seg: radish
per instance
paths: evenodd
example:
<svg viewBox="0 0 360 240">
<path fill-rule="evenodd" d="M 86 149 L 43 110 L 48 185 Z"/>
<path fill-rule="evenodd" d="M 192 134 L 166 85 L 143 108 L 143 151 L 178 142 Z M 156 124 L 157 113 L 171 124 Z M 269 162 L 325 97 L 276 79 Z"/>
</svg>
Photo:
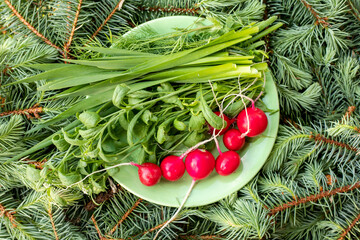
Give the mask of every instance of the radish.
<svg viewBox="0 0 360 240">
<path fill-rule="evenodd" d="M 159 166 L 153 163 L 144 163 L 140 165 L 135 163 L 130 164 L 138 167 L 138 171 L 139 179 L 141 183 L 147 186 L 152 186 L 156 184 L 160 181 L 162 175 L 161 170 Z"/>
<path fill-rule="evenodd" d="M 241 132 L 247 136 L 252 137 L 256 136 L 264 132 L 267 127 L 268 123 L 267 117 L 264 112 L 260 109 L 253 106 L 253 107 L 242 110 L 239 114 L 237 118 L 237 124 L 238 128 Z"/>
<path fill-rule="evenodd" d="M 223 138 L 223 142 L 226 148 L 232 151 L 237 151 L 241 149 L 244 146 L 245 142 L 245 137 L 243 137 L 241 132 L 237 129 L 230 129 L 224 134 Z"/>
<path fill-rule="evenodd" d="M 189 153 L 185 160 L 185 163 L 186 169 L 189 174 L 193 179 L 194 180 L 200 180 L 205 178 L 210 175 L 210 174 L 213 170 L 215 166 L 215 159 L 213 155 L 209 152 L 205 150 L 201 150 L 197 149 L 190 153 Z"/>
<path fill-rule="evenodd" d="M 219 153 L 221 154 L 217 157 L 216 162 L 215 168 L 216 172 L 220 175 L 225 176 L 229 175 L 236 171 L 240 164 L 240 157 L 238 153 L 234 151 L 226 151 L 228 152 Z"/>
<path fill-rule="evenodd" d="M 217 116 L 221 117 L 226 122 L 226 126 L 222 129 L 221 130 L 215 129 L 215 135 L 223 135 L 231 125 L 234 121 L 234 120 L 229 119 L 226 115 L 222 114 L 222 116 L 220 112 L 214 112 Z M 214 130 L 214 129 L 215 128 L 210 125 L 209 126 L 209 130 L 212 135 Z"/>
<path fill-rule="evenodd" d="M 238 167 L 240 164 L 240 158 L 237 152 L 233 151 L 222 152 L 219 145 L 217 138 L 214 138 L 214 139 L 219 155 L 216 159 L 215 169 L 218 174 L 224 176 L 230 175 L 231 173 L 235 172 Z"/>
<path fill-rule="evenodd" d="M 205 150 L 196 149 L 196 150 L 190 152 L 189 154 L 187 150 L 187 152 L 178 158 L 182 159 L 186 155 L 185 163 L 186 169 L 189 174 L 193 179 L 188 191 L 185 196 L 181 204 L 178 209 L 175 213 L 160 229 L 156 234 L 153 240 L 155 240 L 161 231 L 171 223 L 177 216 L 181 210 L 185 203 L 189 197 L 194 186 L 197 180 L 203 179 L 210 175 L 214 169 L 215 165 L 215 159 L 213 155 L 209 152 Z"/>
<path fill-rule="evenodd" d="M 179 157 L 174 155 L 169 155 L 171 156 L 168 156 L 161 162 L 160 167 L 164 178 L 170 181 L 176 181 L 180 179 L 184 174 L 185 170 L 185 165 L 182 159 L 182 158 Z"/>
</svg>

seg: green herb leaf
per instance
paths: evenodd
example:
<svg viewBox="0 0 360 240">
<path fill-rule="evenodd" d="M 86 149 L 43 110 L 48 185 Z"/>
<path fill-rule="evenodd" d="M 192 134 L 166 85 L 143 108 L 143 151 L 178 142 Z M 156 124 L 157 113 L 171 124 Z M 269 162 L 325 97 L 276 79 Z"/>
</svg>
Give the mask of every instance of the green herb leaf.
<svg viewBox="0 0 360 240">
<path fill-rule="evenodd" d="M 129 85 L 123 84 L 118 84 L 115 89 L 113 94 L 112 101 L 115 106 L 119 108 L 121 108 L 121 105 L 123 100 L 127 93 L 131 90 L 128 86 Z"/>
<path fill-rule="evenodd" d="M 101 120 L 101 118 L 98 113 L 89 111 L 86 111 L 78 115 L 78 119 L 88 128 L 93 128 L 97 126 L 97 125 Z"/>
<path fill-rule="evenodd" d="M 189 131 L 197 131 L 202 129 L 204 124 L 206 123 L 206 121 L 202 112 L 201 112 L 197 114 L 198 115 L 192 114 L 192 115 L 189 122 Z"/>
<path fill-rule="evenodd" d="M 209 124 L 214 128 L 217 129 L 221 129 L 224 127 L 226 127 L 227 123 L 220 117 L 215 114 L 208 105 L 204 99 L 202 93 L 200 93 L 200 96 L 201 110 L 204 116 L 204 117 L 208 123 Z"/>
</svg>

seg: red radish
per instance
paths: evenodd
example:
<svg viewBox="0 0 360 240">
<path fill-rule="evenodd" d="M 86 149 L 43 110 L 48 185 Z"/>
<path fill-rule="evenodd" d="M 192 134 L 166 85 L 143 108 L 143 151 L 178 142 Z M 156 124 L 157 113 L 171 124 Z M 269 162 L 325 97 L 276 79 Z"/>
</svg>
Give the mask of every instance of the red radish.
<svg viewBox="0 0 360 240">
<path fill-rule="evenodd" d="M 213 155 L 209 152 L 205 150 L 201 150 L 197 149 L 189 153 L 185 160 L 185 163 L 186 169 L 189 174 L 194 180 L 198 180 L 203 179 L 210 175 L 210 174 L 213 170 L 215 166 L 215 159 Z"/>
<path fill-rule="evenodd" d="M 144 163 L 140 165 L 135 163 L 130 164 L 138 167 L 138 173 L 141 183 L 147 186 L 152 186 L 156 184 L 160 181 L 162 174 L 161 175 L 161 170 L 159 166 L 153 163 Z"/>
<path fill-rule="evenodd" d="M 226 148 L 232 151 L 237 151 L 241 149 L 244 146 L 245 142 L 245 137 L 243 137 L 241 132 L 237 129 L 230 129 L 224 134 L 223 138 L 223 142 Z"/>
<path fill-rule="evenodd" d="M 234 151 L 229 151 L 221 153 L 220 154 L 216 160 L 216 164 L 215 168 L 216 172 L 220 175 L 225 176 L 232 174 L 237 169 L 240 164 L 240 157 L 238 153 Z"/>
<path fill-rule="evenodd" d="M 183 161 L 180 157 L 174 155 L 170 155 L 170 156 L 165 157 L 163 161 L 162 161 L 160 165 L 163 177 L 168 180 L 171 181 L 176 181 L 180 179 L 184 174 L 185 170 L 185 165 Z"/>
<path fill-rule="evenodd" d="M 264 112 L 260 109 L 255 107 L 251 107 L 243 110 L 240 112 L 237 118 L 237 125 L 240 132 L 245 133 L 246 136 L 253 137 L 258 135 L 264 132 L 267 127 L 268 123 L 267 117 Z"/>
<path fill-rule="evenodd" d="M 224 120 L 226 124 L 226 126 L 221 130 L 215 129 L 215 135 L 223 135 L 231 125 L 231 124 L 235 121 L 230 119 L 224 114 L 222 114 L 222 117 L 220 112 L 214 112 L 216 115 L 224 119 Z M 214 129 L 215 128 L 210 125 L 209 124 L 209 129 L 211 134 L 213 134 Z"/>
<path fill-rule="evenodd" d="M 186 169 L 189 174 L 193 179 L 188 191 L 178 209 L 175 213 L 159 230 L 156 234 L 153 240 L 155 240 L 161 231 L 171 223 L 177 216 L 181 210 L 185 203 L 189 197 L 194 186 L 197 180 L 203 179 L 210 175 L 214 169 L 215 165 L 215 160 L 212 154 L 205 150 L 201 150 L 197 149 L 193 151 L 192 150 L 189 154 L 188 151 L 178 158 L 182 159 L 182 157 L 187 155 L 185 162 Z"/>
</svg>

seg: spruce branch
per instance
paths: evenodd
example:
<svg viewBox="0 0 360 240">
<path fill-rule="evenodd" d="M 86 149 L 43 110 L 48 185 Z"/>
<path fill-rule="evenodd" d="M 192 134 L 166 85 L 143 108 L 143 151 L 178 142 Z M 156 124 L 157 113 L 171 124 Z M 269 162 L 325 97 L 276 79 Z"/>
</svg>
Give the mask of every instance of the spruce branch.
<svg viewBox="0 0 360 240">
<path fill-rule="evenodd" d="M 4 0 L 4 1 L 12 11 L 19 19 L 25 25 L 37 36 L 43 40 L 46 43 L 51 46 L 55 48 L 62 54 L 64 53 L 61 48 L 53 43 L 42 34 L 38 31 L 27 21 L 25 19 L 15 8 L 10 2 L 9 0 Z"/>
<path fill-rule="evenodd" d="M 183 235 L 179 237 L 181 238 L 179 239 L 195 240 L 214 240 L 225 239 L 222 236 L 218 235 L 198 235 L 200 236 L 196 235 Z"/>
<path fill-rule="evenodd" d="M 319 142 L 321 144 L 325 143 L 328 144 L 335 145 L 357 153 L 359 151 L 358 149 L 343 142 L 340 142 L 326 137 L 320 134 L 313 135 L 315 134 L 311 133 L 309 137 L 310 139 L 314 139 L 315 142 Z"/>
<path fill-rule="evenodd" d="M 96 220 L 94 214 L 91 217 L 92 222 L 93 222 L 97 232 L 99 236 L 99 239 L 102 240 L 116 240 L 114 239 L 104 237 L 102 234 L 100 229 L 99 228 Z M 116 239 L 117 240 L 126 240 L 124 239 Z"/>
<path fill-rule="evenodd" d="M 318 13 L 314 9 L 306 0 L 300 0 L 303 4 L 311 13 L 315 18 L 316 19 L 315 24 L 316 25 L 321 24 L 323 28 L 328 27 L 331 25 L 327 22 L 328 18 L 326 17 L 320 17 Z"/>
<path fill-rule="evenodd" d="M 102 233 L 101 232 L 96 221 L 94 214 L 91 216 L 92 223 L 93 222 L 95 227 L 100 239 L 101 240 L 103 239 Z"/>
<path fill-rule="evenodd" d="M 38 104 L 33 105 L 35 106 L 29 108 L 16 110 L 9 111 L 0 113 L 0 117 L 4 116 L 15 115 L 24 115 L 29 119 L 35 118 L 39 119 L 41 118 L 39 114 L 43 112 L 43 107 Z"/>
<path fill-rule="evenodd" d="M 120 0 L 118 3 L 111 12 L 108 16 L 104 21 L 97 29 L 93 34 L 91 37 L 92 40 L 102 29 L 115 13 L 116 11 L 120 11 L 122 7 L 125 0 Z"/>
<path fill-rule="evenodd" d="M 144 232 L 139 234 L 133 237 L 136 237 L 140 235 L 143 236 L 156 230 L 161 228 L 162 227 L 166 224 L 167 224 L 168 221 L 166 221 L 162 223 L 157 225 L 157 226 L 154 227 L 148 230 L 144 231 Z M 173 221 L 177 220 L 176 217 Z"/>
<path fill-rule="evenodd" d="M 111 230 L 108 234 L 108 235 L 112 235 L 120 225 L 131 213 L 142 201 L 144 199 L 139 198 L 138 199 L 134 204 L 121 218 L 117 223 Z"/>
<path fill-rule="evenodd" d="M 79 0 L 78 7 L 77 5 L 77 10 L 75 16 L 72 26 L 71 32 L 68 40 L 64 47 L 64 53 L 66 58 L 68 57 L 69 49 L 71 45 L 73 39 L 77 24 L 82 4 L 82 0 Z"/>
<path fill-rule="evenodd" d="M 48 212 L 48 213 L 51 223 L 55 237 L 56 240 L 59 240 L 58 234 L 56 228 L 55 223 L 53 217 L 51 205 L 49 203 Z"/>
<path fill-rule="evenodd" d="M 360 218 L 360 212 L 357 216 L 351 223 L 342 233 L 338 239 L 339 240 L 344 240 L 346 236 L 357 223 L 359 222 Z"/>
<path fill-rule="evenodd" d="M 17 226 L 17 225 L 14 214 L 17 212 L 13 210 L 6 210 L 6 209 L 0 202 L 0 217 L 7 217 L 10 221 L 13 227 L 16 228 Z"/>
<path fill-rule="evenodd" d="M 351 1 L 352 0 L 347 0 L 347 3 L 350 9 L 351 9 L 351 13 L 355 16 L 356 19 L 360 21 L 360 14 L 358 10 L 356 9 Z"/>
<path fill-rule="evenodd" d="M 308 202 L 315 202 L 321 199 L 330 197 L 338 194 L 352 191 L 360 188 L 360 182 L 355 182 L 357 183 L 341 187 L 331 190 L 325 191 L 321 191 L 320 193 L 312 195 L 298 199 L 297 198 L 293 201 L 285 203 L 279 206 L 270 209 L 269 216 L 271 216 L 277 214 L 277 213 L 293 207 L 295 207 Z"/>
</svg>

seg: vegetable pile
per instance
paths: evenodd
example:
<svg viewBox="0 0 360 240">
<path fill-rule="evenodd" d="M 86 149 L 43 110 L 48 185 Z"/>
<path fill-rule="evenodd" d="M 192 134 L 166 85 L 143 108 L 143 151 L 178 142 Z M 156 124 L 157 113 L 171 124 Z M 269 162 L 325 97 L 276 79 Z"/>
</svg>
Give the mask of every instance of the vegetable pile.
<svg viewBox="0 0 360 240">
<path fill-rule="evenodd" d="M 106 170 L 112 171 L 122 164 L 136 166 L 142 183 L 148 186 L 156 184 L 162 176 L 169 181 L 177 181 L 187 171 L 195 181 L 205 178 L 215 169 L 221 175 L 232 174 L 240 164 L 240 158 L 233 151 L 239 150 L 244 144 L 244 136 L 256 136 L 265 130 L 267 123 L 266 115 L 254 105 L 250 108 L 244 108 L 264 91 L 264 73 L 267 69 L 266 52 L 260 49 L 265 43 L 260 38 L 280 27 L 281 23 L 268 27 L 277 19 L 273 18 L 238 29 L 219 30 L 214 27 L 206 27 L 195 30 L 180 30 L 178 35 L 164 36 L 157 42 L 177 42 L 185 36 L 192 39 L 191 44 L 185 44 L 175 50 L 162 52 L 154 48 L 153 39 L 145 39 L 144 49 L 133 51 L 125 36 L 119 41 L 121 48 L 85 47 L 81 48 L 97 57 L 80 60 L 67 59 L 68 64 L 41 64 L 29 66 L 45 72 L 11 84 L 40 82 L 39 91 L 54 91 L 58 93 L 43 101 L 55 101 L 66 98 L 73 99 L 74 104 L 65 111 L 48 120 L 40 121 L 37 128 L 29 130 L 33 132 L 45 127 L 53 126 L 62 121 L 73 121 L 70 124 L 15 158 L 19 159 L 51 145 L 56 147 L 41 174 L 45 183 L 47 175 L 58 176 L 59 186 L 78 187 L 87 194 L 97 193 L 105 190 Z M 209 151 L 214 148 L 213 141 L 209 141 L 212 137 L 224 134 L 224 143 L 230 151 L 222 153 L 216 160 Z M 236 115 L 239 130 L 228 130 L 233 123 Z M 176 152 L 184 153 L 180 157 L 174 156 Z M 186 156 L 185 163 L 181 160 Z"/>
</svg>

